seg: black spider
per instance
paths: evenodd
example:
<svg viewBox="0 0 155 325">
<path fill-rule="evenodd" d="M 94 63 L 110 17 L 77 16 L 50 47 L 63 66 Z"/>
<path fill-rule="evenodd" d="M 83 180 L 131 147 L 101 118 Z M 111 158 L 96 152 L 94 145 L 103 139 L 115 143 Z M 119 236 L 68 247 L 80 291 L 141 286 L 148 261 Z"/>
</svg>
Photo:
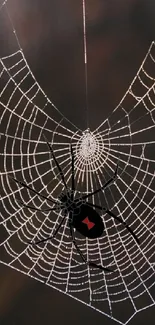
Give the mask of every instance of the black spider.
<svg viewBox="0 0 155 325">
<path fill-rule="evenodd" d="M 43 212 L 52 210 L 63 209 L 64 213 L 64 216 L 52 236 L 42 240 L 35 242 L 30 242 L 29 244 L 37 245 L 52 239 L 55 237 L 61 226 L 65 218 L 68 216 L 68 223 L 72 240 L 73 243 L 82 260 L 88 265 L 102 270 L 108 272 L 114 272 L 110 269 L 97 264 L 87 260 L 81 251 L 76 242 L 75 235 L 74 233 L 75 229 L 81 234 L 86 237 L 91 238 L 99 238 L 103 233 L 104 229 L 104 225 L 102 219 L 98 213 L 93 208 L 100 209 L 98 210 L 104 211 L 108 214 L 113 218 L 123 224 L 130 233 L 134 238 L 139 245 L 139 240 L 131 229 L 121 218 L 117 217 L 114 213 L 107 209 L 103 207 L 87 202 L 86 199 L 105 189 L 111 182 L 115 180 L 117 175 L 118 163 L 113 177 L 108 180 L 103 186 L 91 193 L 85 194 L 79 199 L 74 198 L 75 191 L 74 170 L 74 155 L 72 146 L 71 144 L 72 169 L 72 183 L 71 190 L 68 189 L 62 170 L 55 156 L 51 146 L 47 140 L 44 136 L 46 142 L 61 176 L 62 181 L 65 188 L 65 192 L 61 193 L 57 202 L 41 194 L 24 183 L 14 178 L 12 179 L 19 184 L 35 193 L 39 196 L 56 205 L 57 206 L 52 208 L 46 209 L 38 209 L 32 206 L 22 203 L 22 205 L 30 209 Z"/>
</svg>

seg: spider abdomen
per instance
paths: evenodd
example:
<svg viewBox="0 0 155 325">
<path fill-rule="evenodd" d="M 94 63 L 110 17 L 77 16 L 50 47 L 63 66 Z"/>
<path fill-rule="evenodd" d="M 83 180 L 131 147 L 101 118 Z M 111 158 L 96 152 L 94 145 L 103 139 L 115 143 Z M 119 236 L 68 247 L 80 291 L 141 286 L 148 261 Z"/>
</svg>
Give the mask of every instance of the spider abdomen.
<svg viewBox="0 0 155 325">
<path fill-rule="evenodd" d="M 82 204 L 79 210 L 79 212 L 78 214 L 73 212 L 73 218 L 72 223 L 74 228 L 76 228 L 76 230 L 84 236 L 90 238 L 97 238 L 101 236 L 103 232 L 104 228 L 104 225 L 102 220 L 99 214 L 92 208 L 85 204 Z"/>
</svg>

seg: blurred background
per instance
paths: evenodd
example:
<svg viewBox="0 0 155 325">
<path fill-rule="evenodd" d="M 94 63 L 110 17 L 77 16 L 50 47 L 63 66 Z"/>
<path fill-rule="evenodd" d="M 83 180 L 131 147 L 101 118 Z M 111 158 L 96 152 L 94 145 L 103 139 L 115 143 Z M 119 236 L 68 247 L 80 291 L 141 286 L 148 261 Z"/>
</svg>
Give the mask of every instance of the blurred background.
<svg viewBox="0 0 155 325">
<path fill-rule="evenodd" d="M 48 96 L 66 117 L 83 130 L 86 128 L 84 63 L 82 0 L 48 0 L 44 1 L 38 0 L 8 0 L 8 8 L 22 48 L 29 65 L 38 82 Z M 92 130 L 97 127 L 118 104 L 132 81 L 151 43 L 155 38 L 155 2 L 151 0 L 86 0 L 86 20 L 88 64 L 88 100 L 90 127 Z M 20 325 L 33 324 L 41 325 L 43 322 L 47 324 L 73 324 L 100 324 L 113 325 L 117 323 L 66 296 L 54 290 L 3 265 L 0 265 L 0 325 Z M 12 28 L 6 13 L 3 9 L 0 13 L 0 56 L 7 55 L 17 49 L 17 43 L 12 37 Z M 155 319 L 155 308 L 152 307 L 136 315 L 128 324 L 133 325 L 153 324 Z"/>
</svg>

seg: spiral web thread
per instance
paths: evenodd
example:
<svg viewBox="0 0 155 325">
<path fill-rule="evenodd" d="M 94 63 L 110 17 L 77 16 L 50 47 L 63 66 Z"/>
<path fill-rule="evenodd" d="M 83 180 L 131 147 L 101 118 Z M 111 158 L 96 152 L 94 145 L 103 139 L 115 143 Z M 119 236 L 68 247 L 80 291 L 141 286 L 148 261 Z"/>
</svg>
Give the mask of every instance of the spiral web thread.
<svg viewBox="0 0 155 325">
<path fill-rule="evenodd" d="M 153 42 L 132 83 L 120 103 L 109 117 L 93 132 L 88 129 L 83 132 L 66 119 L 57 108 L 47 97 L 38 84 L 27 63 L 22 50 L 17 41 L 19 48 L 15 52 L 0 59 L 0 158 L 1 199 L 0 204 L 0 262 L 34 278 L 82 302 L 115 320 L 121 324 L 126 324 L 138 312 L 154 304 L 155 261 L 154 212 L 155 183 L 154 176 L 155 112 L 155 46 Z M 70 143 L 72 144 L 75 156 L 75 172 L 76 196 L 93 191 L 104 184 L 113 174 L 119 160 L 118 179 L 103 192 L 88 200 L 107 208 L 128 223 L 140 241 L 140 247 L 124 227 L 104 213 L 101 214 L 105 227 L 103 236 L 95 240 L 89 240 L 76 233 L 76 240 L 82 252 L 87 259 L 114 270 L 114 273 L 105 273 L 99 270 L 87 267 L 81 260 L 71 241 L 67 219 L 57 235 L 53 240 L 37 246 L 28 245 L 27 241 L 38 240 L 51 236 L 62 219 L 62 212 L 48 212 L 44 213 L 33 211 L 22 206 L 18 200 L 38 208 L 47 208 L 52 207 L 48 201 L 13 182 L 9 176 L 12 176 L 28 184 L 45 196 L 56 200 L 64 188 L 43 136 L 43 132 L 51 144 L 60 165 L 63 170 L 67 184 L 70 188 L 71 182 L 71 166 Z M 6 5 L 6 1 L 1 6 L 2 11 Z M 12 27 L 14 36 L 17 37 L 14 27 Z"/>
</svg>

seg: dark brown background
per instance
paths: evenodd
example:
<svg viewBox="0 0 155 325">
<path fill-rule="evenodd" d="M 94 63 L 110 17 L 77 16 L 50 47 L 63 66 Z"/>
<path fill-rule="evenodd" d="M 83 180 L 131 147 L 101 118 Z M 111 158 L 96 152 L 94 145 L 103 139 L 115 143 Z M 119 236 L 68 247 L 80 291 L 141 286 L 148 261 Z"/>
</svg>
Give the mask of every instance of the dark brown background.
<svg viewBox="0 0 155 325">
<path fill-rule="evenodd" d="M 8 1 L 8 7 L 22 47 L 27 60 L 36 78 L 48 96 L 64 114 L 82 129 L 86 129 L 85 107 L 84 63 L 83 58 L 82 0 L 13 0 Z M 124 94 L 138 69 L 150 45 L 151 41 L 155 39 L 155 0 L 86 0 L 87 14 L 88 71 L 88 93 L 90 124 L 92 129 L 98 126 L 103 119 L 112 111 L 119 102 Z M 53 324 L 101 324 L 112 325 L 116 323 L 66 296 L 0 264 L 0 325 Z M 10 23 L 5 13 L 1 19 L 0 28 L 1 54 L 8 54 L 8 48 L 12 52 L 16 46 L 9 31 Z M 130 324 L 142 325 L 147 323 L 151 325 L 155 320 L 155 309 L 152 307 L 134 317 Z"/>
</svg>

